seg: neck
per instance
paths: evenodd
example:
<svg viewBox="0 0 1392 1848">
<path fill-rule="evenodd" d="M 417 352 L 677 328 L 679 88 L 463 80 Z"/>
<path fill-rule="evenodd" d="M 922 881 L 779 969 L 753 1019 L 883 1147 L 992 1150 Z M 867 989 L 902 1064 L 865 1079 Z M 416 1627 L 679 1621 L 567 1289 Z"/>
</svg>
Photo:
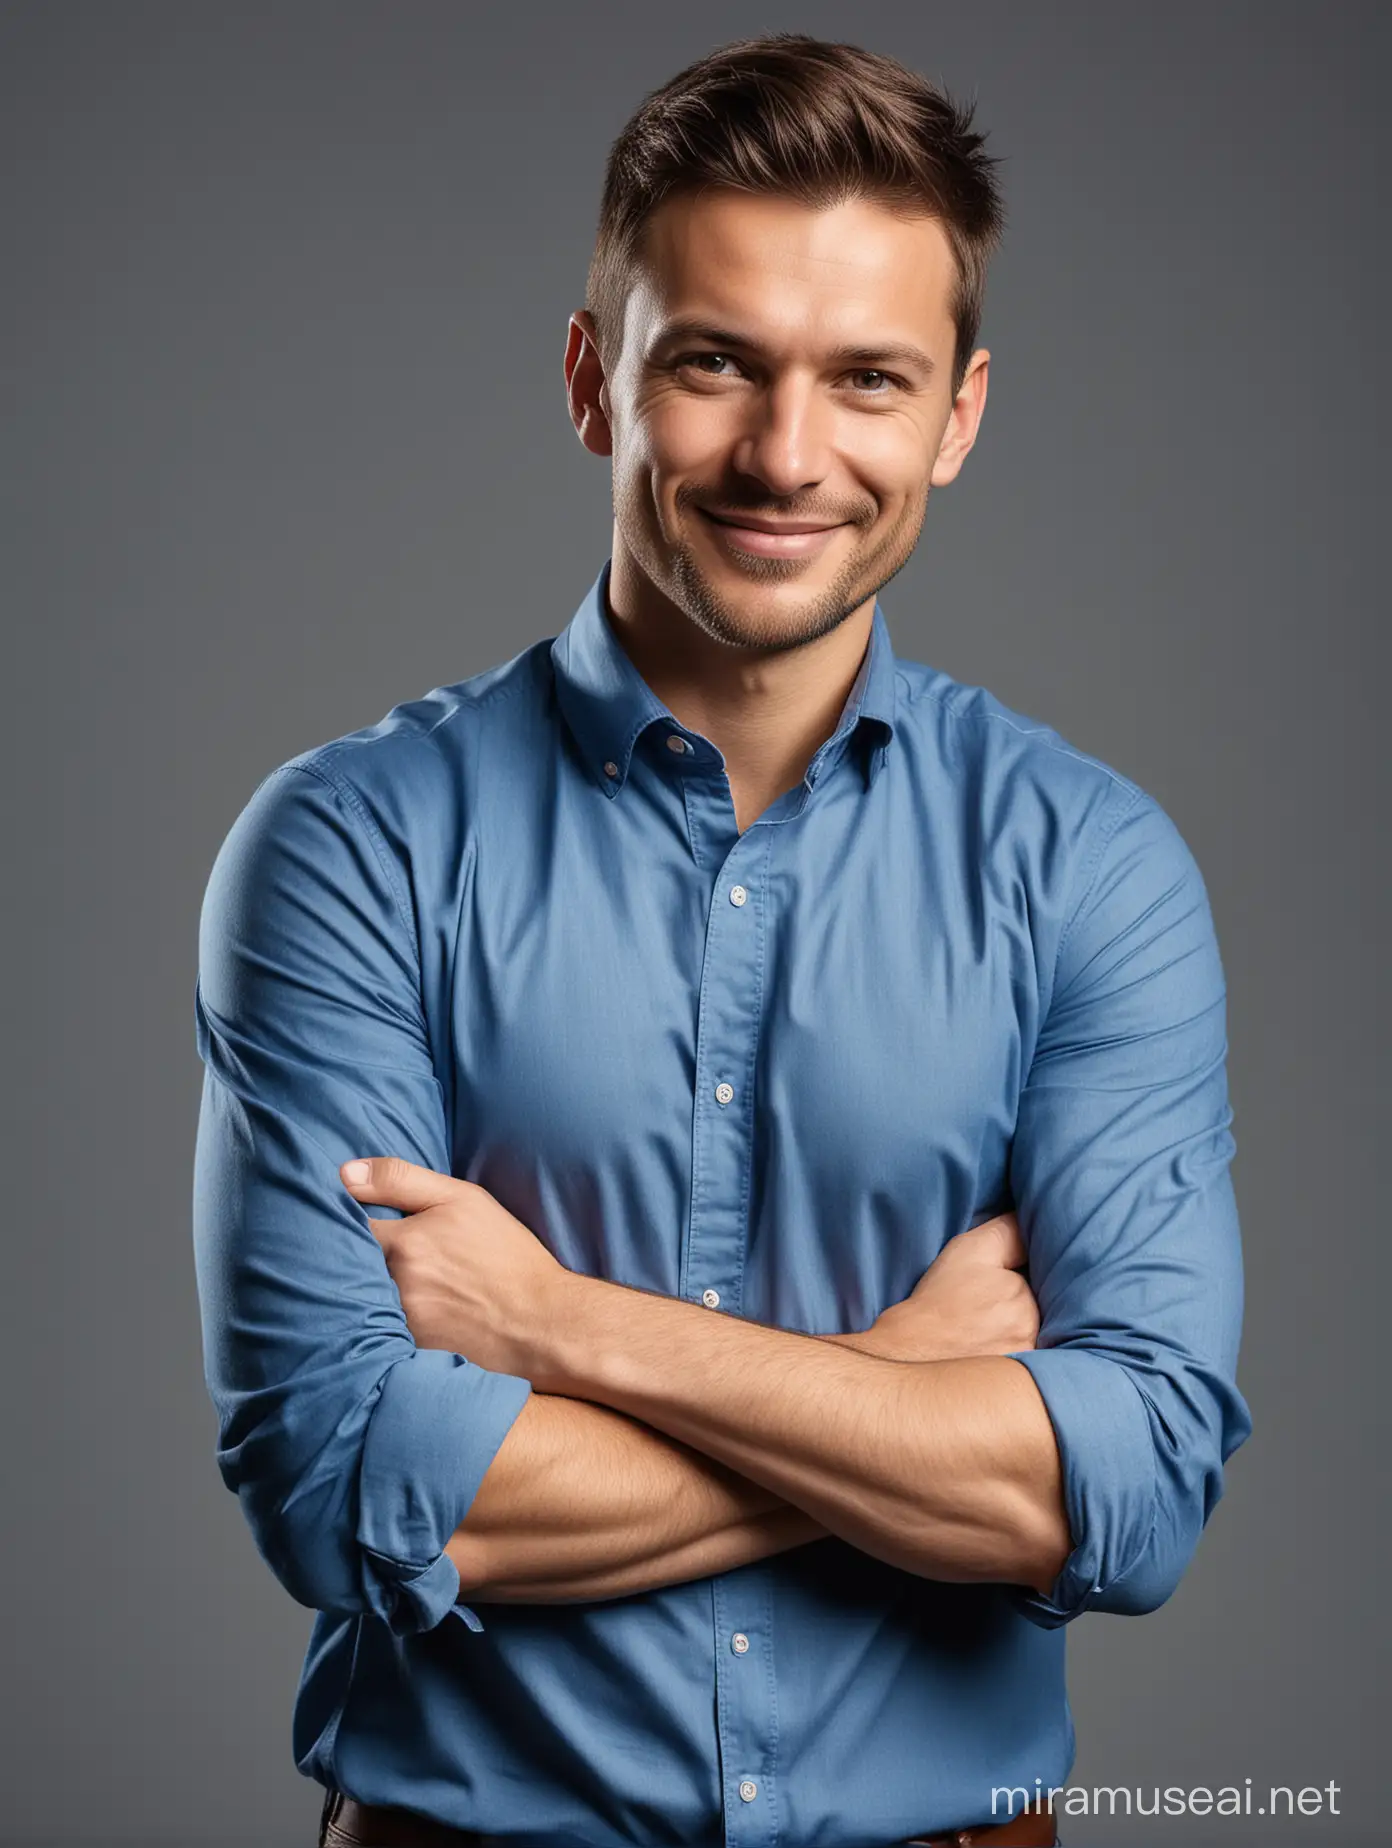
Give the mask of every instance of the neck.
<svg viewBox="0 0 1392 1848">
<path fill-rule="evenodd" d="M 868 599 L 828 633 L 798 647 L 780 650 L 730 646 L 710 636 L 652 586 L 616 544 L 609 578 L 609 611 L 616 636 L 644 680 L 682 724 L 708 738 L 723 755 L 741 830 L 779 795 L 800 781 L 814 753 L 833 732 L 870 642 L 875 599 Z"/>
</svg>

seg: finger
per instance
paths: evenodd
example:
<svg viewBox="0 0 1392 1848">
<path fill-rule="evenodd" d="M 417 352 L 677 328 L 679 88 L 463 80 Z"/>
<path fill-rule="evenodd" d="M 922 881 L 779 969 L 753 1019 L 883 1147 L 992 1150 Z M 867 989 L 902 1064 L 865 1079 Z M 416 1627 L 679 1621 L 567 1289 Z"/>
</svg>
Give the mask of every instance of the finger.
<svg viewBox="0 0 1392 1848">
<path fill-rule="evenodd" d="M 1023 1267 L 1027 1262 L 1028 1253 L 1014 1211 L 993 1218 L 960 1234 L 954 1242 L 967 1240 L 973 1258 L 1012 1269 Z"/>
<path fill-rule="evenodd" d="M 368 1226 L 389 1261 L 392 1255 L 393 1245 L 393 1235 L 403 1222 L 399 1219 L 382 1220 L 369 1217 L 367 1221 Z"/>
<path fill-rule="evenodd" d="M 393 1206 L 411 1214 L 446 1202 L 466 1183 L 394 1156 L 352 1159 L 340 1166 L 340 1174 L 346 1188 L 359 1201 Z"/>
</svg>

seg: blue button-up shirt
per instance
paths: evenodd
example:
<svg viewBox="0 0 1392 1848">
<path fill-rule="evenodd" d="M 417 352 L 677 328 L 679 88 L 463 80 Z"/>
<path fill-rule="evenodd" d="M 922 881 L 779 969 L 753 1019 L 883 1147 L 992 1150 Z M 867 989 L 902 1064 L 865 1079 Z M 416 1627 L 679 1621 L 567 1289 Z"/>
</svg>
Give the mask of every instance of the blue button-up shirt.
<svg viewBox="0 0 1392 1848">
<path fill-rule="evenodd" d="M 378 723 L 301 754 L 261 781 L 218 852 L 202 909 L 195 1019 L 204 1074 L 193 1209 L 208 1381 L 219 1419 L 218 1461 L 269 1564 L 292 1596 L 317 1611 L 293 1720 L 296 1763 L 321 1783 L 535 1848 L 575 1844 L 852 1848 L 997 1818 L 1068 1774 L 1075 1745 L 1064 1681 L 1064 1624 L 1083 1610 L 1144 1613 L 1170 1594 L 1222 1489 L 1222 1465 L 1251 1427 L 1234 1379 L 1242 1288 L 1225 1070 L 1225 986 L 1204 883 L 1175 825 L 1139 786 L 979 689 L 894 655 L 882 607 L 842 717 L 797 784 L 740 833 L 720 751 L 665 708 L 627 658 L 607 618 L 607 566 L 565 630 L 499 667 L 397 707 Z M 483 1184 L 570 1268 L 808 1334 L 859 1330 L 909 1292 L 951 1236 L 1014 1206 L 1043 1320 L 1037 1348 L 1014 1356 L 1038 1384 L 1060 1446 L 1074 1548 L 1051 1591 L 924 1579 L 830 1537 L 715 1576 L 593 1602 L 464 1604 L 446 1546 L 531 1390 L 529 1382 L 414 1343 L 379 1245 L 336 1170 L 348 1156 L 388 1152 Z"/>
</svg>

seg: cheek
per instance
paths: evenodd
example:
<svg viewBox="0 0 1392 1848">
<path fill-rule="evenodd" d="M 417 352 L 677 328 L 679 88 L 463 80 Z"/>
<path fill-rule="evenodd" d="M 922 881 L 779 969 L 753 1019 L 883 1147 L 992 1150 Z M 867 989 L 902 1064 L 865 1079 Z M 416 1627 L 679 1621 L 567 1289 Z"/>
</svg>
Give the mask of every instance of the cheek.
<svg viewBox="0 0 1392 1848">
<path fill-rule="evenodd" d="M 719 471 L 738 435 L 738 422 L 732 404 L 715 399 L 676 395 L 650 402 L 632 431 L 644 465 L 651 476 L 676 478 L 706 478 Z"/>
<path fill-rule="evenodd" d="M 887 511 L 920 498 L 927 487 L 932 461 L 925 431 L 906 418 L 884 416 L 866 417 L 845 432 L 840 451 L 850 471 L 873 493 Z"/>
</svg>

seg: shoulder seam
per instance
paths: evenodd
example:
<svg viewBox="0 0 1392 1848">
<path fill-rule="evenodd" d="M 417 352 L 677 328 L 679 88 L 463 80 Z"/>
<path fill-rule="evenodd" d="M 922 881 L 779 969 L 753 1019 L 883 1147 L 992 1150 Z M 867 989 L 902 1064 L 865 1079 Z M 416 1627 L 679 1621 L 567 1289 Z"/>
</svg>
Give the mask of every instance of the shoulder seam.
<svg viewBox="0 0 1392 1848">
<path fill-rule="evenodd" d="M 1051 1006 L 1057 992 L 1058 969 L 1065 945 L 1095 886 L 1106 846 L 1124 820 L 1142 799 L 1150 800 L 1143 790 L 1120 779 L 1114 779 L 1114 787 L 1132 789 L 1130 799 L 1116 811 L 1109 824 L 1103 827 L 1107 806 L 1105 802 L 1093 826 L 1093 840 L 1082 859 L 1075 881 L 1087 877 L 1077 902 L 1072 909 L 1061 933 L 1056 947 L 1050 989 Z"/>
<path fill-rule="evenodd" d="M 907 703 L 910 707 L 920 699 L 930 700 L 955 724 L 992 721 L 1003 724 L 1019 737 L 1039 739 L 1048 749 L 1098 771 L 1119 787 L 1144 793 L 1134 781 L 1101 759 L 1080 749 L 1046 723 L 1025 725 L 1005 711 L 982 710 L 959 711 L 939 690 L 923 685 L 915 691 L 903 676 L 909 695 Z M 989 694 L 986 688 L 974 689 Z"/>
<path fill-rule="evenodd" d="M 357 790 L 344 779 L 313 762 L 293 761 L 280 768 L 303 772 L 329 787 L 356 816 L 369 842 L 390 889 L 417 974 L 421 973 L 419 951 L 410 911 L 386 842 Z"/>
</svg>

